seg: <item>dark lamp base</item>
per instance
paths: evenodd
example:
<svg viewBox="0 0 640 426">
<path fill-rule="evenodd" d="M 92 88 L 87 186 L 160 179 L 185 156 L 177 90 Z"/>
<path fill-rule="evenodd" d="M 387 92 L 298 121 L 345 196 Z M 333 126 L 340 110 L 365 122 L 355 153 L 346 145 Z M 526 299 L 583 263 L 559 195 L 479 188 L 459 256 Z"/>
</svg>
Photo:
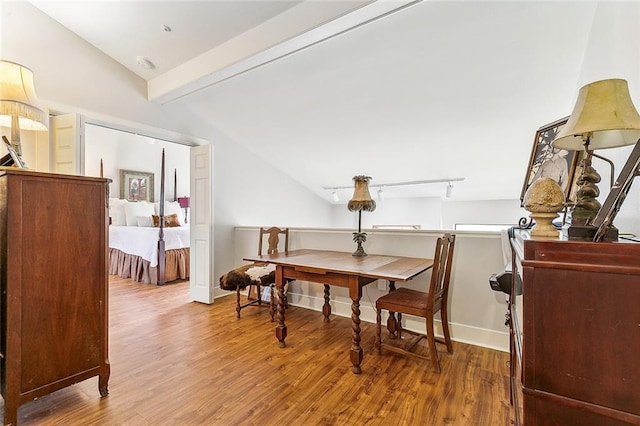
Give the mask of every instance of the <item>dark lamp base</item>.
<svg viewBox="0 0 640 426">
<path fill-rule="evenodd" d="M 598 228 L 594 226 L 584 225 L 572 225 L 568 228 L 567 235 L 569 240 L 574 241 L 593 241 Z M 607 232 L 602 241 L 609 242 L 613 242 L 618 241 L 618 229 L 612 226 Z"/>
<path fill-rule="evenodd" d="M 361 245 L 359 245 L 356 251 L 352 253 L 352 256 L 360 257 L 365 256 L 367 256 L 367 253 L 366 253 Z"/>
</svg>

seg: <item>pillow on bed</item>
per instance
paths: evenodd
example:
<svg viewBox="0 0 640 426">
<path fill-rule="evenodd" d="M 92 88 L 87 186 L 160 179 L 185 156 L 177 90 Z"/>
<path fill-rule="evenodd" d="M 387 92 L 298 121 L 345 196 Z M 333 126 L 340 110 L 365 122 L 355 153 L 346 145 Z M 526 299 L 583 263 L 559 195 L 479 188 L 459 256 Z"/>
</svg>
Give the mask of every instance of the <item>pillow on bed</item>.
<svg viewBox="0 0 640 426">
<path fill-rule="evenodd" d="M 164 218 L 164 226 L 167 227 L 177 227 L 181 226 L 178 219 L 179 216 L 175 214 L 171 214 L 169 215 L 165 215 Z M 155 227 L 159 227 L 160 220 L 160 216 L 158 215 L 152 215 L 152 220 L 154 228 Z"/>
<path fill-rule="evenodd" d="M 186 226 L 184 215 L 184 209 L 180 207 L 179 203 L 176 201 L 172 202 L 165 202 L 165 217 L 172 214 L 176 215 L 180 226 Z"/>
<path fill-rule="evenodd" d="M 111 219 L 111 224 L 118 226 L 125 226 L 126 224 L 125 206 L 128 202 L 127 200 L 115 198 L 109 198 L 109 216 Z"/>
<path fill-rule="evenodd" d="M 137 202 L 129 202 L 124 205 L 126 222 L 126 226 L 138 226 L 137 217 L 146 216 L 150 216 L 154 214 L 153 204 L 145 201 L 141 201 Z"/>
<path fill-rule="evenodd" d="M 177 217 L 179 224 L 178 226 L 186 226 L 184 215 L 184 209 L 182 209 L 177 201 L 169 202 L 165 201 L 164 215 L 166 219 L 166 217 L 173 214 L 177 215 Z M 159 216 L 159 203 L 154 203 L 155 214 Z"/>
<path fill-rule="evenodd" d="M 152 216 L 137 216 L 136 218 L 138 227 L 152 227 L 154 226 L 154 222 Z"/>
</svg>

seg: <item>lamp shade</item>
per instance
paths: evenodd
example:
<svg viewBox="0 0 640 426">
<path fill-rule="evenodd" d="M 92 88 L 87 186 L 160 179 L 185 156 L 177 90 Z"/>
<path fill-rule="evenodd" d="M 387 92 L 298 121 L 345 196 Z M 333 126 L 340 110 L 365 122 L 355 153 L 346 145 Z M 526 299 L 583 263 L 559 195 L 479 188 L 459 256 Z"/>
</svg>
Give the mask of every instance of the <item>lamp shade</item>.
<svg viewBox="0 0 640 426">
<path fill-rule="evenodd" d="M 584 140 L 589 137 L 589 150 L 611 148 L 634 144 L 640 137 L 640 117 L 630 97 L 627 81 L 622 79 L 608 79 L 594 82 L 586 85 L 581 88 L 573 111 L 567 122 L 552 143 L 553 147 L 558 148 L 578 151 L 584 149 Z"/>
<path fill-rule="evenodd" d="M 48 116 L 40 106 L 35 91 L 33 80 L 33 74 L 31 70 L 19 64 L 10 61 L 0 60 L 0 126 L 8 127 L 12 127 L 12 118 L 17 117 L 20 130 L 47 130 L 48 124 Z"/>
<path fill-rule="evenodd" d="M 347 206 L 349 211 L 361 211 L 363 210 L 372 212 L 377 207 L 369 192 L 368 184 L 372 177 L 361 175 L 353 177 L 355 185 L 354 192 L 352 199 L 349 201 Z"/>
<path fill-rule="evenodd" d="M 177 200 L 181 208 L 188 208 L 190 205 L 190 198 L 188 197 L 178 197 Z"/>
</svg>

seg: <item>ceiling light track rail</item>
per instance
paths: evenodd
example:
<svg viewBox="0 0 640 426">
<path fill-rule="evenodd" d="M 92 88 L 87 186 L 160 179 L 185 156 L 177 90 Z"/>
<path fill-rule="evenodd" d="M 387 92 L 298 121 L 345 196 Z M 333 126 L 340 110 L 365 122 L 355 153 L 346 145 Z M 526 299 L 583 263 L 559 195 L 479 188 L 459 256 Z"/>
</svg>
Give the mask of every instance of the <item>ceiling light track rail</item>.
<svg viewBox="0 0 640 426">
<path fill-rule="evenodd" d="M 454 178 L 435 179 L 425 180 L 421 180 L 398 182 L 391 183 L 369 184 L 369 188 L 378 187 L 388 187 L 401 186 L 416 185 L 438 183 L 446 183 L 463 181 L 466 179 L 463 177 L 458 177 Z M 323 187 L 323 189 L 328 190 L 350 189 L 354 188 L 352 184 L 347 186 L 339 186 Z"/>
</svg>

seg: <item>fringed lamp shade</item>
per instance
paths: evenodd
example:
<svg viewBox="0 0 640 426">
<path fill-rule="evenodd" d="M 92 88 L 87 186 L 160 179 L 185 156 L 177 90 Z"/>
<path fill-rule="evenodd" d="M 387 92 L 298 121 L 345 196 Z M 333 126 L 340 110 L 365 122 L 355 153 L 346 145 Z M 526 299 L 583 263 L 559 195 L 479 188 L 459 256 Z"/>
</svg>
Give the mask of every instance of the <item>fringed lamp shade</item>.
<svg viewBox="0 0 640 426">
<path fill-rule="evenodd" d="M 33 130 L 42 131 L 48 129 L 48 116 L 40 106 L 35 91 L 33 81 L 33 74 L 31 70 L 17 63 L 1 60 L 0 65 L 0 126 L 11 127 L 11 141 L 19 155 L 21 155 L 20 136 L 20 130 Z"/>
<path fill-rule="evenodd" d="M 369 192 L 368 184 L 372 177 L 361 175 L 353 177 L 355 185 L 354 193 L 352 199 L 349 201 L 347 206 L 349 211 L 362 211 L 362 210 L 371 212 L 375 210 L 376 204 Z"/>
<path fill-rule="evenodd" d="M 2 60 L 0 63 L 0 126 L 11 127 L 11 118 L 17 116 L 21 130 L 47 130 L 48 124 L 48 116 L 39 106 L 39 102 L 35 92 L 33 80 L 33 74 L 31 70 L 21 65 L 11 62 Z"/>
</svg>

